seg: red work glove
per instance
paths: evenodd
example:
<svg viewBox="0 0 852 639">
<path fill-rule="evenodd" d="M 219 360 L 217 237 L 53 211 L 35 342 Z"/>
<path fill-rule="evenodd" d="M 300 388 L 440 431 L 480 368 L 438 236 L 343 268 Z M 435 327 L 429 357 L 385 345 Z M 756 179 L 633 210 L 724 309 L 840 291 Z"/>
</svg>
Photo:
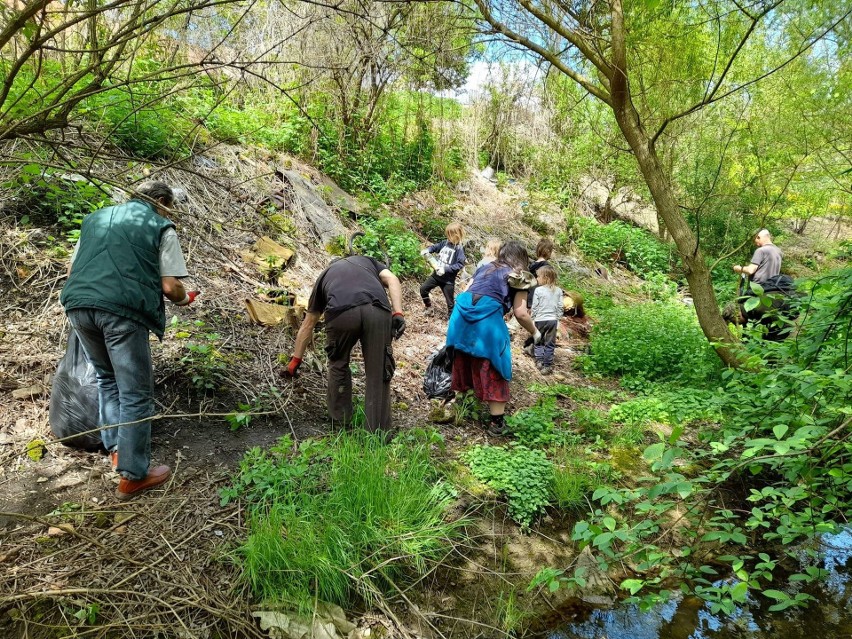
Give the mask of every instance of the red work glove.
<svg viewBox="0 0 852 639">
<path fill-rule="evenodd" d="M 181 306 L 187 306 L 191 304 L 201 293 L 200 291 L 191 291 L 187 292 L 185 298 L 180 302 L 175 302 L 176 305 Z"/>
<path fill-rule="evenodd" d="M 303 360 L 300 358 L 293 356 L 288 363 L 287 367 L 282 370 L 282 375 L 287 378 L 294 378 L 298 376 L 298 370 Z"/>
</svg>

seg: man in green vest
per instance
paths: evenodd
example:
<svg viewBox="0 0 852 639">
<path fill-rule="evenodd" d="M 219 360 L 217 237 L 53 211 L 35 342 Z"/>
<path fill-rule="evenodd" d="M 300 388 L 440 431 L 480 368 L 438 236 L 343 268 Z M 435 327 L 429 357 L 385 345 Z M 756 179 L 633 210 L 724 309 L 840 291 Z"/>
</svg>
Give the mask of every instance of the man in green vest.
<svg viewBox="0 0 852 639">
<path fill-rule="evenodd" d="M 170 476 L 169 466 L 150 467 L 151 417 L 154 413 L 152 360 L 149 342 L 149 330 L 162 339 L 165 328 L 165 297 L 177 305 L 186 306 L 193 302 L 198 292 L 187 292 L 180 280 L 188 274 L 173 223 L 165 217 L 174 202 L 174 195 L 170 187 L 160 182 L 146 182 L 138 188 L 134 197 L 126 203 L 101 209 L 87 216 L 82 223 L 80 238 L 72 256 L 68 280 L 59 298 L 97 375 L 99 396 L 99 426 L 122 425 L 100 431 L 104 446 L 110 454 L 113 468 L 122 475 L 116 493 L 120 500 L 130 499 L 140 492 L 164 483 Z"/>
</svg>

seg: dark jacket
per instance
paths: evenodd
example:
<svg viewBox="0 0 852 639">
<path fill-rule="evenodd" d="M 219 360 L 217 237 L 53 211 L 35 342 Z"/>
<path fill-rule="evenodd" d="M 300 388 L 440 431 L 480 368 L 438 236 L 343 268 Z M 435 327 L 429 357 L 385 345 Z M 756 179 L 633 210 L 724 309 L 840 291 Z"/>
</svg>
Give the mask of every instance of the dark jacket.
<svg viewBox="0 0 852 639">
<path fill-rule="evenodd" d="M 78 249 L 68 280 L 59 298 L 66 311 L 79 308 L 96 308 L 139 322 L 159 337 L 163 336 L 165 328 L 165 311 L 159 263 L 159 249 L 162 232 L 175 225 L 157 213 L 152 205 L 140 200 L 131 200 L 126 203 L 101 209 L 83 219 Z"/>
<path fill-rule="evenodd" d="M 444 276 L 435 275 L 439 280 L 449 281 L 455 279 L 459 272 L 464 266 L 466 262 L 466 257 L 462 246 L 453 244 L 447 240 L 443 240 L 433 245 L 428 248 L 429 253 L 438 253 L 438 262 L 444 266 Z"/>
</svg>

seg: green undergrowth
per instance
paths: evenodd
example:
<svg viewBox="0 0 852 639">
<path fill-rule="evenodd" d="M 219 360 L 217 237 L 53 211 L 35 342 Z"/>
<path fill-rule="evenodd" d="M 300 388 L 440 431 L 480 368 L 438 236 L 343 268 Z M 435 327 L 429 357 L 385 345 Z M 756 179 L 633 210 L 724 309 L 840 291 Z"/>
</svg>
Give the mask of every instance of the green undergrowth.
<svg viewBox="0 0 852 639">
<path fill-rule="evenodd" d="M 584 432 L 575 416 L 584 409 L 567 410 L 560 404 L 569 399 L 580 398 L 584 401 L 611 401 L 617 394 L 613 392 L 587 387 L 575 387 L 564 384 L 536 384 L 529 388 L 540 396 L 536 403 L 506 418 L 506 425 L 512 433 L 512 441 L 503 445 L 477 445 L 467 450 L 462 456 L 474 478 L 506 501 L 509 515 L 525 530 L 529 530 L 543 513 L 550 512 L 556 516 L 573 515 L 587 503 L 592 493 L 605 481 L 615 478 L 619 474 L 610 461 L 609 451 L 623 446 L 623 434 L 631 428 L 604 418 L 608 435 L 606 440 L 596 433 Z"/>
<path fill-rule="evenodd" d="M 675 380 L 685 385 L 695 381 L 699 386 L 716 377 L 721 367 L 718 359 L 700 329 L 693 308 L 675 303 L 651 302 L 632 306 L 614 307 L 601 314 L 599 321 L 592 331 L 589 355 L 580 360 L 585 371 L 608 376 L 626 376 L 635 388 L 649 382 Z"/>
<path fill-rule="evenodd" d="M 246 504 L 249 537 L 234 555 L 243 570 L 244 579 L 257 598 L 308 610 L 316 598 L 348 607 L 360 602 L 369 605 L 380 594 L 395 592 L 395 583 L 406 574 L 426 575 L 462 535 L 463 520 L 451 518 L 452 490 L 444 484 L 432 460 L 433 439 L 416 430 L 385 445 L 378 436 L 360 430 L 323 439 L 303 441 L 294 451 L 292 439 L 285 437 L 267 451 L 254 448 L 245 455 L 234 483 L 221 491 L 222 505 L 239 498 Z"/>
<path fill-rule="evenodd" d="M 619 221 L 614 221 L 607 224 L 601 224 L 589 218 L 578 217 L 568 219 L 568 234 L 575 237 L 577 245 L 588 258 L 610 266 L 618 264 L 623 266 L 643 277 L 655 274 L 667 274 L 671 271 L 673 257 L 670 245 L 663 242 L 647 231 Z"/>
<path fill-rule="evenodd" d="M 643 424 L 652 429 L 634 455 L 641 460 L 641 472 L 617 481 L 605 479 L 591 494 L 586 514 L 573 526 L 572 539 L 581 548 L 588 546 L 603 569 L 617 569 L 628 561 L 632 569 L 619 586 L 643 610 L 669 598 L 673 587 L 706 600 L 712 612 L 731 613 L 748 598 L 765 598 L 772 612 L 805 605 L 812 599 L 800 586 L 823 577 L 817 538 L 847 525 L 852 503 L 852 444 L 849 439 L 852 399 L 849 346 L 852 311 L 852 269 L 846 268 L 805 283 L 796 338 L 769 343 L 747 329 L 742 355 L 746 366 L 700 377 L 683 374 L 678 378 L 657 375 L 655 366 L 644 368 L 649 375 L 639 385 L 637 376 L 626 381 L 639 395 L 609 407 L 587 405 L 573 414 L 587 440 L 594 430 L 602 440 L 613 423 Z M 654 357 L 649 346 L 637 338 L 634 344 L 615 331 L 597 333 L 599 352 L 608 355 L 596 364 L 613 362 L 616 342 L 627 358 Z M 553 588 L 582 586 L 583 574 L 546 568 L 533 583 Z M 681 372 L 696 361 L 690 348 L 666 351 L 670 367 Z M 633 323 L 649 322 L 651 317 L 638 312 Z M 633 334 L 648 340 L 644 327 Z M 667 382 L 648 381 L 665 377 Z"/>
</svg>

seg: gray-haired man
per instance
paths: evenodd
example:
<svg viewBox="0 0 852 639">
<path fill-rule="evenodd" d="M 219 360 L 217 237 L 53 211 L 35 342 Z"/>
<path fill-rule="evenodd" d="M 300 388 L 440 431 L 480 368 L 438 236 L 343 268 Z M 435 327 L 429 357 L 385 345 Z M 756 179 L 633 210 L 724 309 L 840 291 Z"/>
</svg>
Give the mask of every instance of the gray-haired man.
<svg viewBox="0 0 852 639">
<path fill-rule="evenodd" d="M 177 305 L 189 305 L 199 293 L 186 291 L 180 279 L 188 275 L 173 223 L 165 217 L 175 200 L 171 188 L 160 182 L 149 182 L 140 186 L 131 201 L 99 210 L 84 218 L 79 241 L 72 256 L 68 280 L 59 298 L 97 375 L 99 396 L 99 425 L 127 424 L 101 431 L 102 441 L 121 477 L 116 493 L 119 499 L 126 500 L 140 492 L 164 483 L 171 474 L 168 465 L 150 468 L 151 418 L 154 411 L 153 394 L 153 371 L 148 335 L 150 330 L 162 339 L 165 328 L 164 296 Z"/>
</svg>

